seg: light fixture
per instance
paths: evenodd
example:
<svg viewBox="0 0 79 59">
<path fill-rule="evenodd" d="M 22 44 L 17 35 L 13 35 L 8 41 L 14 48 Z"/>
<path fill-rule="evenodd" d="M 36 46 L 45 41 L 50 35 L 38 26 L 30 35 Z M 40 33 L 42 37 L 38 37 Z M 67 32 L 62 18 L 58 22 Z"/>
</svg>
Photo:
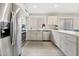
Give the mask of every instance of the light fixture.
<svg viewBox="0 0 79 59">
<path fill-rule="evenodd" d="M 36 8 L 37 7 L 35 3 L 34 8 Z"/>
<path fill-rule="evenodd" d="M 57 8 L 59 6 L 56 4 L 54 4 L 54 7 Z"/>
</svg>

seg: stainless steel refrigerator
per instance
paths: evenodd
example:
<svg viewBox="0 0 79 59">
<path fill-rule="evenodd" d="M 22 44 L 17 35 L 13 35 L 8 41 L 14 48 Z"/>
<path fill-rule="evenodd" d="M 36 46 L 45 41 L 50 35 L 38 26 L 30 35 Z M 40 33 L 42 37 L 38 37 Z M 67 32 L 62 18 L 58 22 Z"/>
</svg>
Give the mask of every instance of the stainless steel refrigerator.
<svg viewBox="0 0 79 59">
<path fill-rule="evenodd" d="M 0 55 L 3 56 L 11 56 L 12 54 L 12 47 L 10 39 L 10 16 L 11 8 L 11 4 L 5 3 L 0 3 L 1 12 L 0 15 L 1 16 L 0 19 Z"/>
<path fill-rule="evenodd" d="M 3 56 L 20 56 L 21 54 L 21 22 L 19 16 L 20 18 L 19 14 L 20 12 L 20 8 L 17 6 L 13 4 L 9 3 L 5 3 L 1 5 L 3 5 L 2 8 L 3 8 L 2 11 L 3 9 L 2 14 L 0 18 L 0 55 Z M 0 5 L 0 7 L 1 7 L 1 6 Z"/>
</svg>

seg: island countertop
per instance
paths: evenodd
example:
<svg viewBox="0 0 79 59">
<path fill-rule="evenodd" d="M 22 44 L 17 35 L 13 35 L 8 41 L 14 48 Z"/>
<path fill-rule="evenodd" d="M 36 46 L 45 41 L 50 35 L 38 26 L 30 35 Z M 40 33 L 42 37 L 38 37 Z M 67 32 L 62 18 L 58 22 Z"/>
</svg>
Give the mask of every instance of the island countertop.
<svg viewBox="0 0 79 59">
<path fill-rule="evenodd" d="M 79 36 L 79 32 L 77 31 L 72 31 L 68 30 L 70 31 L 66 30 L 52 30 L 53 33 L 53 31 L 60 32 L 66 34 L 73 35 L 78 37 Z"/>
</svg>

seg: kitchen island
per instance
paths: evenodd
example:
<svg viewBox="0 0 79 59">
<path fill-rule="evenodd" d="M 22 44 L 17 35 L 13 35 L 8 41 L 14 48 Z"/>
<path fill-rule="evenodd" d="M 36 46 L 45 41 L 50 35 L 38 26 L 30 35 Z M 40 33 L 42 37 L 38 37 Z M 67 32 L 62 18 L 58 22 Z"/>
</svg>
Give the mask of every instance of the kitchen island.
<svg viewBox="0 0 79 59">
<path fill-rule="evenodd" d="M 79 32 L 78 31 L 74 31 L 60 30 L 52 30 L 51 35 L 51 40 L 63 53 L 68 56 L 78 56 L 79 54 Z"/>
</svg>

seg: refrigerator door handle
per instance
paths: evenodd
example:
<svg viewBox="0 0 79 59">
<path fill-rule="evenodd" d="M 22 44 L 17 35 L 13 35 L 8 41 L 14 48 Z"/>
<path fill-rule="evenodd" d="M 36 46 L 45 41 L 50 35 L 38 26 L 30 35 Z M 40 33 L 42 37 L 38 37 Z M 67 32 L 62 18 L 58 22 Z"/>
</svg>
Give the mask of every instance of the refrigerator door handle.
<svg viewBox="0 0 79 59">
<path fill-rule="evenodd" d="M 11 44 L 14 45 L 14 38 L 13 27 L 13 19 L 11 19 L 11 24 L 10 29 L 11 27 L 10 32 Z"/>
<path fill-rule="evenodd" d="M 15 33 L 14 29 L 15 25 L 14 27 L 14 17 L 12 12 L 12 17 L 11 21 L 10 30 L 11 42 L 12 45 L 15 45 L 14 34 L 15 36 L 14 31 Z"/>
<path fill-rule="evenodd" d="M 10 31 L 11 36 L 11 40 L 12 42 L 11 41 L 12 45 L 15 45 L 16 43 L 16 37 L 17 39 L 16 33 L 17 35 L 16 30 L 16 17 L 17 13 L 21 10 L 20 9 L 19 7 L 14 14 L 12 11 L 12 14 L 11 25 L 10 29 L 11 27 L 11 33 Z"/>
</svg>

